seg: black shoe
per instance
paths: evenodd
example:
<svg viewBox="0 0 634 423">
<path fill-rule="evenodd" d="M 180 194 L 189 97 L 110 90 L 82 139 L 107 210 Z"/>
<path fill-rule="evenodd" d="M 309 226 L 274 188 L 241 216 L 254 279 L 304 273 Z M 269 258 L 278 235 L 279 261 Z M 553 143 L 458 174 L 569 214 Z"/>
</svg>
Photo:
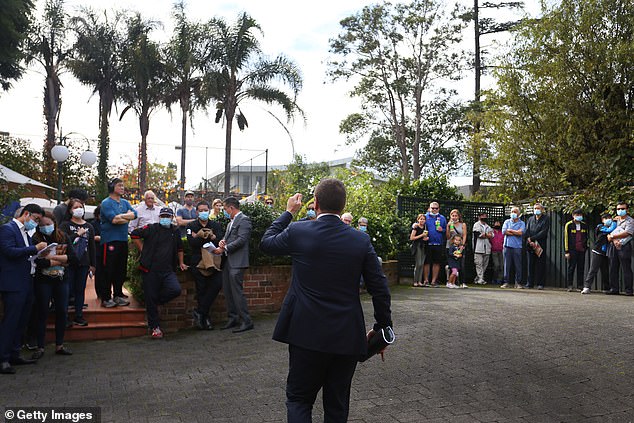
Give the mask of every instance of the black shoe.
<svg viewBox="0 0 634 423">
<path fill-rule="evenodd" d="M 88 326 L 88 322 L 82 317 L 75 317 L 72 323 L 75 325 L 80 326 Z"/>
<path fill-rule="evenodd" d="M 21 357 L 16 357 L 18 358 L 13 358 L 9 360 L 9 363 L 12 365 L 21 365 L 36 364 L 37 361 L 32 359 L 25 359 Z"/>
<path fill-rule="evenodd" d="M 235 333 L 239 333 L 254 329 L 254 327 L 253 323 L 242 323 L 239 328 L 233 330 L 232 332 Z"/>
<path fill-rule="evenodd" d="M 238 326 L 238 321 L 234 320 L 229 320 L 229 321 L 219 329 L 224 330 L 232 328 Z"/>
<path fill-rule="evenodd" d="M 73 322 L 71 320 L 67 320 L 66 325 L 67 330 L 68 328 L 72 328 L 73 326 Z"/>
<path fill-rule="evenodd" d="M 629 291 L 626 291 L 625 294 L 627 296 L 634 296 L 634 293 Z"/>
<path fill-rule="evenodd" d="M 608 295 L 619 295 L 619 291 L 615 291 L 610 289 L 610 290 L 605 291 L 605 294 Z"/>
<path fill-rule="evenodd" d="M 0 374 L 14 374 L 17 372 L 16 371 L 8 362 L 4 362 L 0 364 Z"/>
<path fill-rule="evenodd" d="M 212 324 L 210 319 L 207 317 L 205 317 L 204 320 L 204 329 L 207 330 L 213 330 L 214 328 L 213 324 Z"/>
<path fill-rule="evenodd" d="M 204 329 L 204 321 L 203 317 L 198 311 L 194 309 L 192 312 L 194 326 L 198 329 Z"/>
<path fill-rule="evenodd" d="M 526 284 L 525 286 L 524 284 L 524 288 L 528 289 L 532 289 L 534 287 L 531 285 Z"/>
<path fill-rule="evenodd" d="M 43 350 L 45 349 L 39 349 L 33 353 L 31 357 L 31 359 L 36 360 L 38 360 L 43 357 L 45 351 Z"/>
<path fill-rule="evenodd" d="M 569 287 L 568 285 L 567 292 L 573 292 L 575 291 L 572 285 L 570 285 Z"/>
<path fill-rule="evenodd" d="M 60 349 L 56 349 L 55 354 L 58 355 L 63 355 L 68 356 L 73 355 L 72 351 L 69 350 L 62 346 Z"/>
</svg>

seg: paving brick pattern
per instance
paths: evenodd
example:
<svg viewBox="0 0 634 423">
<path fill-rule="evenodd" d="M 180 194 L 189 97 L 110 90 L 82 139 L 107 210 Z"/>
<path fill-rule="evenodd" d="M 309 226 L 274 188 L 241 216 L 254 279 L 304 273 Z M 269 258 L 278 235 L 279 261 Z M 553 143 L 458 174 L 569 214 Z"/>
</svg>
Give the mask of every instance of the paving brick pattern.
<svg viewBox="0 0 634 423">
<path fill-rule="evenodd" d="M 353 383 L 350 422 L 537 422 L 634 422 L 634 302 L 631 298 L 550 291 L 483 289 L 458 290 L 398 287 L 393 289 L 393 314 L 398 340 L 388 353 L 384 364 L 377 357 L 359 366 Z M 17 376 L 0 375 L 0 406 L 101 406 L 103 422 L 285 422 L 284 387 L 287 368 L 287 347 L 270 339 L 276 316 L 257 318 L 255 330 L 241 334 L 186 330 L 158 342 L 146 338 L 72 343 L 74 357 L 54 357 L 51 347 L 37 366 L 19 366 Z M 371 322 L 371 302 L 364 296 L 367 324 Z M 324 420 L 320 404 L 315 405 L 314 422 Z"/>
</svg>

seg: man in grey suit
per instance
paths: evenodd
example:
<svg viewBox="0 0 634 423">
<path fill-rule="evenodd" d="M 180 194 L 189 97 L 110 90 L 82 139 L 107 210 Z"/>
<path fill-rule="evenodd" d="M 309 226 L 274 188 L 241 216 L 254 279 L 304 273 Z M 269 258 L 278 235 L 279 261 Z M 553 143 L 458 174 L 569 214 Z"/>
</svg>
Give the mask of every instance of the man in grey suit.
<svg viewBox="0 0 634 423">
<path fill-rule="evenodd" d="M 246 298 L 243 293 L 243 278 L 245 269 L 249 267 L 249 243 L 252 226 L 250 219 L 240 211 L 240 203 L 235 197 L 228 197 L 223 203 L 225 216 L 231 220 L 227 227 L 224 238 L 219 243 L 219 247 L 215 250 L 217 254 L 221 253 L 225 255 L 223 270 L 223 289 L 227 306 L 229 320 L 221 329 L 236 328 L 231 332 L 236 333 L 252 330 L 254 326 L 248 311 Z"/>
</svg>

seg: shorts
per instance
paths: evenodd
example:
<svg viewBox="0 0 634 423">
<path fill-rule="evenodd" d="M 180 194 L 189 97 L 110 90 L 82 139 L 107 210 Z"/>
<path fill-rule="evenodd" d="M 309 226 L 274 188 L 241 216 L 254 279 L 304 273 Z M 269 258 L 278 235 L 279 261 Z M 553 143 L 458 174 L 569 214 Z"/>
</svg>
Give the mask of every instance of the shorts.
<svg viewBox="0 0 634 423">
<path fill-rule="evenodd" d="M 427 249 L 426 261 L 425 264 L 437 264 L 444 265 L 446 262 L 446 248 L 442 245 L 429 245 Z"/>
</svg>

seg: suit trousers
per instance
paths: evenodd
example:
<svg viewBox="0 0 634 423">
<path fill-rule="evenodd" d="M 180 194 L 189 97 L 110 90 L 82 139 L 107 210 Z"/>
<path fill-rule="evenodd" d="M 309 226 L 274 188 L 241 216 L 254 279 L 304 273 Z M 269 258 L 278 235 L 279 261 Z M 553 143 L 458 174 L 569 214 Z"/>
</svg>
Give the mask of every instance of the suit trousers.
<svg viewBox="0 0 634 423">
<path fill-rule="evenodd" d="M 591 256 L 589 269 L 586 277 L 584 283 L 584 288 L 591 288 L 592 283 L 599 270 L 601 271 L 601 288 L 599 289 L 605 290 L 609 289 L 608 258 L 604 255 L 591 252 L 590 256 Z"/>
<path fill-rule="evenodd" d="M 229 320 L 237 322 L 240 317 L 244 324 L 251 324 L 251 318 L 248 311 L 247 302 L 243 292 L 243 278 L 245 269 L 241 268 L 233 268 L 226 262 L 223 271 L 223 291 L 225 296 Z"/>
<path fill-rule="evenodd" d="M 567 286 L 572 288 L 574 285 L 574 275 L 576 269 L 576 287 L 580 288 L 582 284 L 584 279 L 585 261 L 585 251 L 583 252 L 578 251 L 574 250 L 569 250 L 569 256 L 566 276 Z"/>
<path fill-rule="evenodd" d="M 28 288 L 20 291 L 4 291 L 0 293 L 4 306 L 4 313 L 2 321 L 0 324 L 0 362 L 7 362 L 12 358 L 18 358 L 22 344 L 22 337 L 27 325 L 31 311 L 33 302 L 33 298 L 32 281 L 28 281 Z"/>
<path fill-rule="evenodd" d="M 474 261 L 476 273 L 476 283 L 480 283 L 482 284 L 486 283 L 485 278 L 484 280 L 485 273 L 489 263 L 490 254 L 478 253 L 474 253 Z"/>
<path fill-rule="evenodd" d="M 633 273 L 631 265 L 632 261 L 632 245 L 634 241 L 630 241 L 620 249 L 616 249 L 611 243 L 608 248 L 609 265 L 610 289 L 614 292 L 620 292 L 619 277 L 619 268 L 623 273 L 625 293 L 633 293 Z"/>
<path fill-rule="evenodd" d="M 142 272 L 144 294 L 148 321 L 148 328 L 153 329 L 159 327 L 159 318 L 158 305 L 162 305 L 181 295 L 181 286 L 174 271 L 154 271 L 150 270 L 148 273 Z"/>
<path fill-rule="evenodd" d="M 324 423 L 342 423 L 347 421 L 349 410 L 350 389 L 359 356 L 343 355 L 313 351 L 289 344 L 289 370 L 286 389 L 287 403 L 287 423 L 312 423 L 312 408 L 319 390 L 323 388 Z"/>
<path fill-rule="evenodd" d="M 190 270 L 195 280 L 196 294 L 198 304 L 196 309 L 198 313 L 206 317 L 208 316 L 211 307 L 222 287 L 223 283 L 223 277 L 221 272 L 213 270 L 213 272 L 210 276 L 206 276 L 201 273 L 199 269 L 191 265 Z"/>
<path fill-rule="evenodd" d="M 527 251 L 527 287 L 533 287 L 534 285 L 543 286 L 545 285 L 545 278 L 547 258 L 546 252 L 544 250 L 539 257 L 531 251 Z"/>
</svg>

